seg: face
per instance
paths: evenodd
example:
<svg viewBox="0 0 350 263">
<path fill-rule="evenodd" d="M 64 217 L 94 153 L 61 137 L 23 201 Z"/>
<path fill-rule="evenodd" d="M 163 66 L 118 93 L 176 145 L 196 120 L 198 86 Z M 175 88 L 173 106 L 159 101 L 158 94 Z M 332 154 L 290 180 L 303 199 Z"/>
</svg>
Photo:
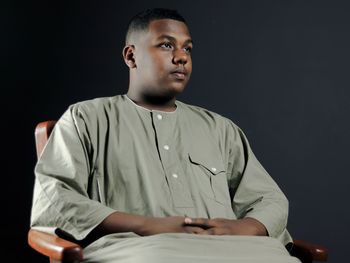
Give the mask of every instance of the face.
<svg viewBox="0 0 350 263">
<path fill-rule="evenodd" d="M 190 78 L 192 70 L 192 61 L 191 57 L 192 43 L 190 35 L 187 26 L 182 22 L 170 19 L 162 19 L 153 21 L 149 25 L 149 30 L 145 32 L 139 32 L 134 43 L 134 66 L 131 70 L 131 79 L 142 92 L 149 95 L 160 96 L 173 97 L 177 94 L 182 92 Z"/>
</svg>

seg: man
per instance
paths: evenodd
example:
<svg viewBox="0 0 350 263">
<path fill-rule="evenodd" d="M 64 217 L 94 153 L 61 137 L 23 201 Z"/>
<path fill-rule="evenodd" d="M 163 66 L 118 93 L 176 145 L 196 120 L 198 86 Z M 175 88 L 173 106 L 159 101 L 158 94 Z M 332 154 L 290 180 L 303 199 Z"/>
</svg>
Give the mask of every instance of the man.
<svg viewBox="0 0 350 263">
<path fill-rule="evenodd" d="M 276 184 L 256 159 L 242 131 L 230 120 L 220 115 L 202 108 L 177 101 L 176 96 L 183 91 L 190 77 L 192 69 L 191 52 L 193 45 L 185 20 L 176 11 L 163 9 L 151 9 L 136 15 L 129 24 L 123 56 L 126 64 L 130 70 L 130 82 L 127 94 L 81 102 L 71 106 L 58 121 L 35 169 L 36 177 L 31 223 L 32 227 L 56 227 L 63 233 L 84 245 L 89 244 L 85 249 L 85 262 L 231 262 L 295 262 L 300 262 L 288 254 L 283 245 L 291 241 L 286 228 L 288 209 L 288 201 Z"/>
</svg>

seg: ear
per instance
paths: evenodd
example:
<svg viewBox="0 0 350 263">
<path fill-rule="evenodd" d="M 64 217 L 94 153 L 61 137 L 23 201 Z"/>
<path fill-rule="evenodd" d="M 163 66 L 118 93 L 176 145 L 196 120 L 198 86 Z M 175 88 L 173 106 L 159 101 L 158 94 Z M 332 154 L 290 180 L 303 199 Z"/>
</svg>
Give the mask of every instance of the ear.
<svg viewBox="0 0 350 263">
<path fill-rule="evenodd" d="M 133 45 L 126 45 L 123 49 L 122 53 L 124 60 L 126 64 L 130 69 L 132 68 L 136 68 L 135 55 L 135 46 Z"/>
</svg>

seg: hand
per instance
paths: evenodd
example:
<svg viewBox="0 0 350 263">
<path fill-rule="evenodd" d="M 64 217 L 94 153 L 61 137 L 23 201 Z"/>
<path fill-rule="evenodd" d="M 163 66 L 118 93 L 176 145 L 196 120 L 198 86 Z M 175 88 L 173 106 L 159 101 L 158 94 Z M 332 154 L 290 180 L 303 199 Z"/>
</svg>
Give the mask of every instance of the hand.
<svg viewBox="0 0 350 263">
<path fill-rule="evenodd" d="M 265 236 L 267 235 L 267 231 L 264 225 L 257 220 L 252 218 L 247 218 L 235 220 L 219 218 L 214 219 L 196 218 L 185 218 L 185 225 L 189 226 L 202 228 L 204 230 L 199 230 L 198 234 L 209 235 L 252 235 L 259 236 L 257 235 Z"/>
<path fill-rule="evenodd" d="M 137 234 L 144 236 L 152 235 L 156 234 L 165 233 L 190 233 L 197 234 L 204 230 L 201 226 L 194 226 L 185 224 L 185 217 L 177 216 L 168 217 L 160 218 L 149 217 L 145 218 L 143 223 L 138 232 L 137 230 Z"/>
</svg>

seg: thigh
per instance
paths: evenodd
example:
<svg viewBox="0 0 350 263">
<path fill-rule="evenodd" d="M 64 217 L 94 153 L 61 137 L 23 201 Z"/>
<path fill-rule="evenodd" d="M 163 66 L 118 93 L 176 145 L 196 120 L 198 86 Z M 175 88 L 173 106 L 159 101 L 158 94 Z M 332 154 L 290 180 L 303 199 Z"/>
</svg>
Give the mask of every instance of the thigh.
<svg viewBox="0 0 350 263">
<path fill-rule="evenodd" d="M 85 251 L 85 262 L 100 262 L 110 263 L 114 262 L 123 263 L 143 263 L 147 262 L 158 263 L 179 263 L 193 263 L 197 262 L 204 263 L 231 263 L 236 262 L 243 263 L 247 262 L 252 263 L 256 262 L 267 263 L 301 263 L 298 259 L 290 256 L 288 252 L 278 240 L 272 238 L 266 237 L 234 236 L 206 236 L 186 234 L 162 234 L 152 236 L 144 237 L 120 238 L 120 236 L 109 235 L 105 237 L 88 247 Z"/>
</svg>

